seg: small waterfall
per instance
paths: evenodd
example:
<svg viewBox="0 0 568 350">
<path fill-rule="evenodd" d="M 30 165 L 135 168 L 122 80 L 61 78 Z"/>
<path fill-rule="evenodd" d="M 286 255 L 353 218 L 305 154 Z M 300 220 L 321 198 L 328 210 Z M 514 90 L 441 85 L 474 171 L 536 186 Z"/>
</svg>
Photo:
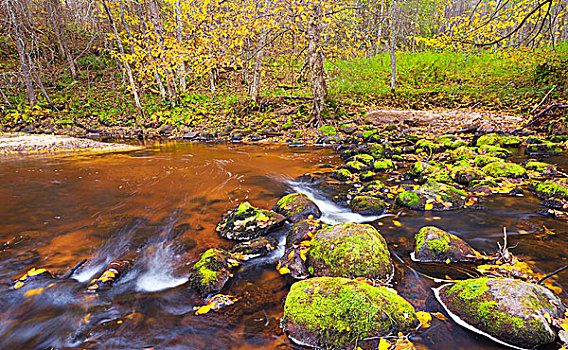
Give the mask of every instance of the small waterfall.
<svg viewBox="0 0 568 350">
<path fill-rule="evenodd" d="M 177 277 L 173 274 L 175 267 L 179 265 L 179 258 L 172 248 L 170 244 L 158 244 L 154 250 L 147 251 L 140 262 L 143 271 L 138 277 L 136 283 L 136 291 L 154 292 L 175 287 L 187 282 L 187 277 Z"/>
</svg>

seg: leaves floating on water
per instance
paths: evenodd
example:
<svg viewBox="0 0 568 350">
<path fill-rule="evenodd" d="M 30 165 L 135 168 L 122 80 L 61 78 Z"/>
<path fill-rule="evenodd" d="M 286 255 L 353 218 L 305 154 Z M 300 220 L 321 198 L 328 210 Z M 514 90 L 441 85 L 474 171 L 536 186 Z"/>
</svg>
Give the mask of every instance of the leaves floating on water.
<svg viewBox="0 0 568 350">
<path fill-rule="evenodd" d="M 196 306 L 193 308 L 195 311 L 195 315 L 200 315 L 205 314 L 213 310 L 218 310 L 225 307 L 232 305 L 240 299 L 231 295 L 218 294 L 213 296 L 209 299 L 205 305 L 200 306 Z"/>
</svg>

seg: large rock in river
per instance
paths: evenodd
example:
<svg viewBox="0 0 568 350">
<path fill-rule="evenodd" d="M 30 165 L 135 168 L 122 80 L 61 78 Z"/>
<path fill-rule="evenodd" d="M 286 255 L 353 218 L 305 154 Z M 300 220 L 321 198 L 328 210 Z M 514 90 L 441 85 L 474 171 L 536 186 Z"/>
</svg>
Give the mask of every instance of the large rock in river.
<svg viewBox="0 0 568 350">
<path fill-rule="evenodd" d="M 373 196 L 356 196 L 351 200 L 350 205 L 352 211 L 365 215 L 382 215 L 388 206 L 388 205 L 385 201 L 380 198 Z"/>
<path fill-rule="evenodd" d="M 225 215 L 217 226 L 216 231 L 224 238 L 239 240 L 250 240 L 266 234 L 270 231 L 284 225 L 285 217 L 277 213 L 267 210 L 255 208 L 249 202 L 243 202 L 232 211 Z"/>
<path fill-rule="evenodd" d="M 416 246 L 412 256 L 413 260 L 424 262 L 445 262 L 449 261 L 453 262 L 477 260 L 484 257 L 468 244 L 460 238 L 439 228 L 432 226 L 427 226 L 421 228 L 415 237 L 416 242 Z"/>
<path fill-rule="evenodd" d="M 480 278 L 461 281 L 443 286 L 435 290 L 435 295 L 455 322 L 467 328 L 482 334 L 499 343 L 523 349 L 531 349 L 535 347 L 553 342 L 556 337 L 555 331 L 551 328 L 548 319 L 553 318 L 563 318 L 565 309 L 560 299 L 544 286 L 506 278 Z"/>
<path fill-rule="evenodd" d="M 307 219 L 298 222 L 293 225 L 288 232 L 286 236 L 286 248 L 290 247 L 294 245 L 297 245 L 304 241 L 311 241 L 318 231 L 327 225 L 322 221 L 314 219 Z"/>
<path fill-rule="evenodd" d="M 317 218 L 321 217 L 321 212 L 317 205 L 306 195 L 302 193 L 293 193 L 283 197 L 274 205 L 273 210 L 275 212 L 286 216 L 288 220 L 294 223 L 304 220 L 310 217 Z"/>
<path fill-rule="evenodd" d="M 211 248 L 202 254 L 200 258 L 189 271 L 189 280 L 191 286 L 203 295 L 219 292 L 223 287 L 230 277 L 231 273 L 230 271 L 232 267 L 238 264 L 226 250 L 219 248 Z"/>
<path fill-rule="evenodd" d="M 319 277 L 298 282 L 293 284 L 285 302 L 282 326 L 290 339 L 299 344 L 324 349 L 354 349 L 358 347 L 365 349 L 375 349 L 378 337 L 401 332 L 406 333 L 415 329 L 419 324 L 413 307 L 405 300 L 392 290 L 384 287 L 375 287 L 358 281 L 342 278 Z M 366 342 L 369 337 L 376 340 Z"/>
<path fill-rule="evenodd" d="M 378 280 L 385 282 L 391 280 L 393 273 L 393 266 L 385 240 L 379 232 L 372 226 L 363 224 L 345 223 L 321 229 L 314 238 L 307 255 L 307 263 L 309 274 L 316 276 L 327 276 L 353 278 L 362 277 Z"/>
</svg>

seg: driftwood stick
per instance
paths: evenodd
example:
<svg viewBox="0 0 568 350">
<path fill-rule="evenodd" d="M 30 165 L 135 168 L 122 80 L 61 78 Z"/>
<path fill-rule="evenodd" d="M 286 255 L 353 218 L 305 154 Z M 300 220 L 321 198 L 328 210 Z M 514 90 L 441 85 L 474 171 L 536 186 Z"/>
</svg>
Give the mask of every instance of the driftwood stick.
<svg viewBox="0 0 568 350">
<path fill-rule="evenodd" d="M 566 265 L 562 267 L 545 276 L 538 281 L 537 284 L 543 284 L 541 283 L 550 277 L 559 273 L 567 269 L 568 269 L 568 265 Z"/>
<path fill-rule="evenodd" d="M 74 272 L 87 262 L 87 259 L 83 259 L 73 267 L 70 271 L 64 278 L 65 279 L 69 279 L 74 273 Z"/>
<path fill-rule="evenodd" d="M 557 86 L 558 85 L 555 85 L 547 92 L 543 98 L 529 113 L 530 114 L 534 113 L 544 102 L 547 98 Z"/>
</svg>

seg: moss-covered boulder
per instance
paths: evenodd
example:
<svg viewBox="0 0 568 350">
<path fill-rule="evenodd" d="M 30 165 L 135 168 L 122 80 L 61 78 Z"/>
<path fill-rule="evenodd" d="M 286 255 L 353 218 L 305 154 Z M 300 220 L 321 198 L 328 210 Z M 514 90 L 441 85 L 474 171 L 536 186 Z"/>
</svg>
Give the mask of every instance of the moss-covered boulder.
<svg viewBox="0 0 568 350">
<path fill-rule="evenodd" d="M 436 169 L 436 167 L 426 162 L 425 162 L 420 161 L 413 163 L 412 167 L 409 170 L 410 175 L 414 176 L 415 177 L 423 176 L 432 172 Z"/>
<path fill-rule="evenodd" d="M 382 215 L 388 206 L 388 205 L 385 201 L 380 198 L 372 196 L 357 196 L 352 199 L 350 203 L 350 207 L 354 212 L 359 213 L 365 215 Z"/>
<path fill-rule="evenodd" d="M 501 158 L 506 158 L 512 155 L 512 152 L 504 148 L 503 148 L 496 146 L 484 145 L 479 148 L 479 149 L 481 153 L 490 156 Z"/>
<path fill-rule="evenodd" d="M 298 222 L 293 225 L 288 232 L 286 236 L 286 247 L 299 244 L 304 241 L 310 241 L 315 236 L 318 231 L 326 226 L 324 222 L 314 219 L 307 219 Z"/>
<path fill-rule="evenodd" d="M 412 254 L 412 258 L 417 261 L 426 262 L 446 262 L 448 261 L 455 262 L 477 260 L 483 256 L 475 250 L 468 244 L 460 238 L 439 228 L 432 226 L 427 226 L 421 228 L 415 236 L 416 244 L 415 250 Z"/>
<path fill-rule="evenodd" d="M 548 319 L 564 317 L 565 309 L 560 299 L 549 290 L 543 286 L 512 279 L 502 278 L 481 278 L 466 280 L 443 286 L 434 291 L 437 298 L 455 321 L 459 324 L 484 335 L 499 343 L 526 349 L 530 349 L 553 342 L 556 337 L 555 331 L 551 328 Z"/>
<path fill-rule="evenodd" d="M 371 170 L 371 166 L 359 161 L 349 161 L 344 165 L 339 168 L 350 170 L 349 171 L 352 173 L 360 173 L 364 171 Z"/>
<path fill-rule="evenodd" d="M 394 291 L 385 287 L 375 287 L 358 281 L 342 278 L 319 277 L 310 279 L 293 284 L 284 304 L 284 315 L 282 321 L 282 327 L 290 339 L 299 344 L 324 349 L 355 349 L 359 347 L 366 349 L 376 349 L 376 341 L 372 341 L 367 344 L 365 339 L 371 338 L 375 339 L 400 332 L 406 333 L 415 329 L 419 324 L 414 308 Z"/>
<path fill-rule="evenodd" d="M 504 147 L 515 147 L 519 146 L 522 142 L 522 138 L 515 136 L 501 136 L 493 133 L 489 134 L 483 135 L 477 139 L 477 146 L 490 145 Z"/>
<path fill-rule="evenodd" d="M 233 257 L 242 261 L 246 261 L 255 258 L 267 255 L 269 253 L 277 248 L 278 244 L 276 240 L 271 237 L 259 237 L 250 241 L 248 241 L 239 243 L 232 248 L 230 252 Z"/>
<path fill-rule="evenodd" d="M 495 162 L 485 165 L 482 169 L 483 172 L 493 177 L 522 178 L 526 178 L 528 177 L 526 169 L 519 164 L 503 162 Z"/>
<path fill-rule="evenodd" d="M 307 264 L 310 274 L 316 276 L 327 276 L 353 278 L 362 277 L 387 282 L 393 277 L 393 267 L 389 252 L 385 241 L 381 234 L 372 226 L 362 224 L 346 223 L 325 228 L 319 231 L 313 241 L 307 255 Z"/>
<path fill-rule="evenodd" d="M 528 170 L 536 171 L 537 172 L 544 175 L 555 174 L 557 171 L 555 165 L 543 162 L 541 162 L 534 160 L 528 160 L 524 165 L 524 167 Z"/>
<path fill-rule="evenodd" d="M 237 264 L 230 254 L 226 250 L 219 248 L 211 248 L 202 254 L 198 261 L 193 266 L 189 272 L 189 280 L 191 287 L 198 291 L 203 295 L 219 292 L 223 287 L 230 277 L 231 273 L 231 268 Z"/>
<path fill-rule="evenodd" d="M 450 152 L 450 158 L 454 160 L 472 159 L 473 158 L 477 156 L 476 152 L 470 148 L 463 146 L 460 147 Z"/>
<path fill-rule="evenodd" d="M 233 210 L 225 215 L 216 227 L 216 231 L 221 236 L 225 238 L 239 240 L 250 240 L 266 234 L 272 230 L 281 227 L 286 219 L 283 215 L 267 210 L 255 208 L 249 202 L 242 202 Z"/>
<path fill-rule="evenodd" d="M 284 215 L 288 220 L 294 223 L 307 219 L 308 217 L 319 218 L 322 214 L 318 206 L 306 195 L 302 193 L 292 193 L 281 198 L 274 206 L 272 210 L 277 213 Z"/>
<path fill-rule="evenodd" d="M 364 193 L 377 193 L 381 192 L 387 188 L 384 183 L 383 183 L 379 180 L 375 180 L 373 181 L 368 183 L 364 185 L 359 189 L 359 193 L 363 194 Z"/>
<path fill-rule="evenodd" d="M 376 173 L 372 171 L 368 170 L 370 171 L 365 171 L 361 173 L 360 172 L 359 178 L 361 182 L 369 182 L 373 181 L 376 175 Z"/>
<path fill-rule="evenodd" d="M 341 168 L 334 170 L 330 176 L 332 178 L 336 179 L 340 181 L 349 181 L 354 179 L 355 177 L 352 172 L 347 169 Z"/>
<path fill-rule="evenodd" d="M 451 175 L 455 182 L 462 185 L 467 186 L 474 180 L 480 180 L 485 178 L 487 175 L 480 170 L 474 167 L 468 166 L 458 166 L 451 169 Z"/>
<path fill-rule="evenodd" d="M 538 197 L 543 199 L 558 198 L 568 199 L 568 181 L 564 181 L 560 180 L 551 180 L 543 182 L 531 184 L 530 188 L 533 190 Z"/>
<path fill-rule="evenodd" d="M 487 165 L 494 162 L 502 162 L 502 159 L 495 157 L 487 155 L 479 155 L 474 158 L 473 161 L 476 166 L 482 168 Z"/>
<path fill-rule="evenodd" d="M 545 142 L 547 143 L 531 144 L 527 145 L 525 149 L 525 154 L 560 154 L 564 152 L 566 148 L 564 144 L 560 143 L 555 143 Z"/>
<path fill-rule="evenodd" d="M 350 161 L 359 162 L 360 162 L 370 167 L 372 166 L 375 160 L 373 156 L 369 154 L 361 153 L 363 154 L 358 154 L 351 158 Z"/>
<path fill-rule="evenodd" d="M 393 161 L 389 159 L 383 158 L 384 159 L 379 159 L 373 163 L 374 170 L 382 172 L 396 169 L 396 165 Z"/>
<path fill-rule="evenodd" d="M 431 173 L 425 173 L 418 177 L 418 181 L 421 183 L 429 182 L 446 183 L 452 183 L 453 179 L 448 169 L 443 167 L 435 167 Z"/>
<path fill-rule="evenodd" d="M 446 148 L 443 144 L 429 140 L 425 139 L 420 139 L 416 144 L 416 152 L 420 152 L 435 153 L 441 152 Z"/>
<path fill-rule="evenodd" d="M 467 145 L 467 143 L 456 136 L 454 135 L 442 135 L 437 138 L 438 143 L 443 144 L 446 148 L 451 149 L 456 149 L 463 146 Z"/>
<path fill-rule="evenodd" d="M 458 209 L 464 207 L 465 202 L 467 195 L 465 192 L 451 185 L 434 182 L 429 182 L 414 190 L 410 190 L 399 193 L 395 199 L 395 205 L 406 207 L 415 210 L 431 210 L 438 211 Z"/>
</svg>

